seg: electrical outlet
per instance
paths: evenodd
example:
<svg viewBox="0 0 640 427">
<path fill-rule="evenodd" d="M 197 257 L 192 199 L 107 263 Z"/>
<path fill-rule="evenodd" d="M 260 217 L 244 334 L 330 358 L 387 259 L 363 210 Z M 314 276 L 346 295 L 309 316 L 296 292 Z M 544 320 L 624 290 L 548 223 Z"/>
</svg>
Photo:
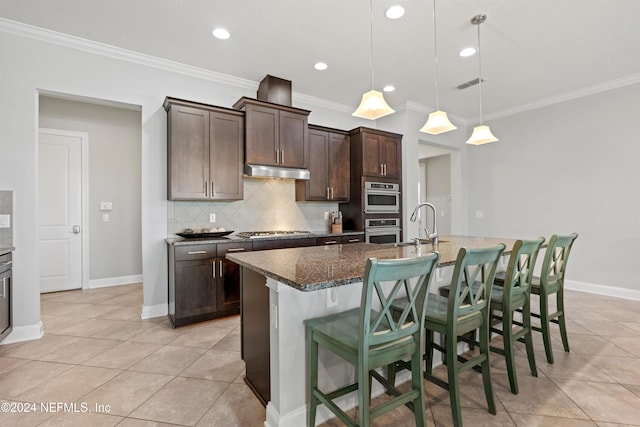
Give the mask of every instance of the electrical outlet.
<svg viewBox="0 0 640 427">
<path fill-rule="evenodd" d="M 110 215 L 107 213 L 103 213 L 102 218 L 103 222 L 109 222 L 110 220 Z"/>
<path fill-rule="evenodd" d="M 210 213 L 209 218 L 209 222 L 211 223 L 215 223 L 216 221 L 216 214 L 214 213 Z"/>
<path fill-rule="evenodd" d="M 475 214 L 476 219 L 483 219 L 484 217 L 484 212 L 482 211 L 476 211 Z"/>
<path fill-rule="evenodd" d="M 333 307 L 338 305 L 338 298 L 337 291 L 335 287 L 331 287 L 333 288 L 327 288 L 326 291 L 326 307 L 328 308 Z"/>
<path fill-rule="evenodd" d="M 324 220 L 328 220 L 330 219 L 329 216 L 330 213 L 327 211 L 328 212 L 324 212 Z"/>
</svg>

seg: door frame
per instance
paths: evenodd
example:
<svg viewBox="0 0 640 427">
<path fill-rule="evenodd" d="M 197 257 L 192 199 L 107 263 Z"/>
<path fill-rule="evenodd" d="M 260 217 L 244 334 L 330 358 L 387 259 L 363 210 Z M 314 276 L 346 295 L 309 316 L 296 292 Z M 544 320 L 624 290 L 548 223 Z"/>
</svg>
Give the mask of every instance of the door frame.
<svg viewBox="0 0 640 427">
<path fill-rule="evenodd" d="M 89 248 L 88 244 L 89 236 L 88 203 L 89 175 L 88 166 L 89 134 L 85 132 L 72 131 L 52 128 L 38 127 L 38 139 L 37 150 L 39 150 L 40 144 L 40 134 L 44 133 L 52 135 L 75 137 L 80 139 L 81 151 L 81 253 L 81 281 L 82 289 L 89 289 Z M 39 162 L 36 170 L 38 174 L 40 169 Z M 38 153 L 36 153 L 36 162 L 38 162 Z M 39 213 L 40 206 L 38 202 L 37 208 Z"/>
</svg>

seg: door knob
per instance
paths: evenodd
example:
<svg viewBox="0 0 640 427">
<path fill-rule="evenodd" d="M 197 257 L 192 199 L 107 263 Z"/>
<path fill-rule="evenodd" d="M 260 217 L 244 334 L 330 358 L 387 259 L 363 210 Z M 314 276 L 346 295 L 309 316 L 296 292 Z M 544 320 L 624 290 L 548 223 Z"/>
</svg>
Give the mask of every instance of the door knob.
<svg viewBox="0 0 640 427">
<path fill-rule="evenodd" d="M 79 234 L 80 232 L 80 226 L 78 225 L 74 225 L 72 229 L 72 232 L 75 234 Z"/>
</svg>

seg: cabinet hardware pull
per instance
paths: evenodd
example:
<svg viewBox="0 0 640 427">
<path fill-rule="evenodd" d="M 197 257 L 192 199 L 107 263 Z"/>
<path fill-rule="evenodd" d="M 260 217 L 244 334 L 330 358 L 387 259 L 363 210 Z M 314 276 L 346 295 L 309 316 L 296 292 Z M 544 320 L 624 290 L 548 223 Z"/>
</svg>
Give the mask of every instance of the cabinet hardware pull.
<svg viewBox="0 0 640 427">
<path fill-rule="evenodd" d="M 351 243 L 359 242 L 361 240 L 357 239 L 349 239 L 348 242 Z"/>
<path fill-rule="evenodd" d="M 331 191 L 331 200 L 335 199 L 334 198 L 334 191 L 333 187 L 330 187 Z"/>
<path fill-rule="evenodd" d="M 216 266 L 215 262 L 216 261 L 212 262 L 211 267 L 212 265 L 212 278 L 216 279 Z"/>
<path fill-rule="evenodd" d="M 208 252 L 204 250 L 200 251 L 191 251 L 187 252 L 188 255 L 205 254 Z"/>
<path fill-rule="evenodd" d="M 3 299 L 6 298 L 6 289 L 5 287 L 6 283 L 6 279 L 4 276 L 2 279 L 2 294 L 1 296 Z"/>
<path fill-rule="evenodd" d="M 235 252 L 244 251 L 244 248 L 231 248 L 226 251 L 228 252 Z"/>
<path fill-rule="evenodd" d="M 1 264 L 6 266 L 8 265 L 11 265 L 13 261 L 8 261 Z"/>
<path fill-rule="evenodd" d="M 208 197 L 208 185 L 207 181 L 204 181 L 204 187 L 205 197 Z"/>
<path fill-rule="evenodd" d="M 210 185 L 211 185 L 210 193 L 210 197 L 213 198 L 214 194 L 214 181 L 211 181 Z"/>
<path fill-rule="evenodd" d="M 219 264 L 220 278 L 224 277 L 223 276 L 223 261 L 221 260 L 220 259 Z"/>
<path fill-rule="evenodd" d="M 388 164 L 384 163 L 384 176 L 387 176 L 387 165 Z"/>
<path fill-rule="evenodd" d="M 280 163 L 283 164 L 284 164 L 285 160 L 284 162 L 284 150 L 281 150 L 281 159 Z"/>
<path fill-rule="evenodd" d="M 328 200 L 330 199 L 329 188 L 330 187 L 326 187 L 327 193 L 326 191 L 326 196 Z"/>
<path fill-rule="evenodd" d="M 337 244 L 337 241 L 336 240 L 333 240 L 329 241 L 325 241 L 324 244 L 327 245 L 333 244 Z"/>
<path fill-rule="evenodd" d="M 380 164 L 381 176 L 384 176 L 384 168 L 382 163 Z"/>
<path fill-rule="evenodd" d="M 280 164 L 280 150 L 276 149 L 276 164 Z"/>
</svg>

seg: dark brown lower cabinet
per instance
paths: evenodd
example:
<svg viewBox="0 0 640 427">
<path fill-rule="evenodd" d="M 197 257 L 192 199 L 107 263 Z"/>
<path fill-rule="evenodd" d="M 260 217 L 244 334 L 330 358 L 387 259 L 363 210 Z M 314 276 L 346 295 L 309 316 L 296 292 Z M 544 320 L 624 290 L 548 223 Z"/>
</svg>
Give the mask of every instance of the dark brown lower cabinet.
<svg viewBox="0 0 640 427">
<path fill-rule="evenodd" d="M 10 253 L 0 256 L 0 342 L 12 331 L 12 254 Z"/>
<path fill-rule="evenodd" d="M 224 258 L 226 251 L 251 250 L 251 243 L 237 243 L 233 244 L 207 244 L 197 245 L 169 246 L 169 316 L 173 327 L 240 313 L 240 270 L 238 265 Z"/>
</svg>

